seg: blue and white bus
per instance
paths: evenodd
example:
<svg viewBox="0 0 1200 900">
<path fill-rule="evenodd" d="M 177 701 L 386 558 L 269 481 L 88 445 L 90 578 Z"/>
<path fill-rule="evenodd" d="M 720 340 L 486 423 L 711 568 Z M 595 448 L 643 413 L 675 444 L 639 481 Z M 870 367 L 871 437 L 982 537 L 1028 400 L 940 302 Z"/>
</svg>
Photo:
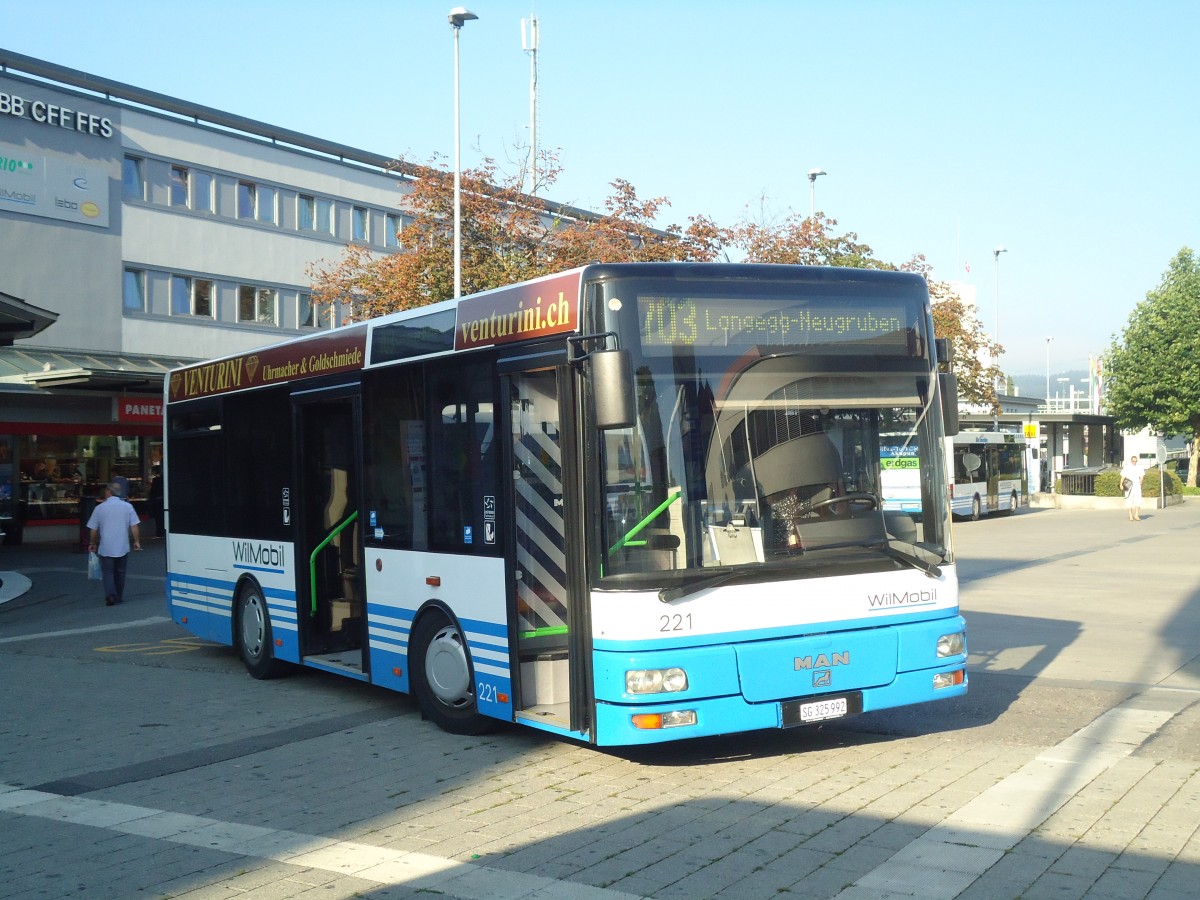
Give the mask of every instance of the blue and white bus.
<svg viewBox="0 0 1200 900">
<path fill-rule="evenodd" d="M 595 265 L 178 369 L 167 380 L 165 464 L 169 609 L 174 620 L 196 635 L 234 647 L 252 676 L 268 678 L 302 665 L 414 695 L 426 717 L 453 733 L 477 733 L 507 721 L 597 745 L 628 745 L 791 726 L 960 695 L 967 691 L 965 629 L 959 610 L 943 453 L 947 419 L 955 422 L 955 390 L 937 365 L 950 354 L 934 342 L 926 282 L 907 273 L 784 266 L 664 263 Z M 881 493 L 881 435 L 899 435 L 918 449 L 919 509 L 885 515 Z"/>
</svg>

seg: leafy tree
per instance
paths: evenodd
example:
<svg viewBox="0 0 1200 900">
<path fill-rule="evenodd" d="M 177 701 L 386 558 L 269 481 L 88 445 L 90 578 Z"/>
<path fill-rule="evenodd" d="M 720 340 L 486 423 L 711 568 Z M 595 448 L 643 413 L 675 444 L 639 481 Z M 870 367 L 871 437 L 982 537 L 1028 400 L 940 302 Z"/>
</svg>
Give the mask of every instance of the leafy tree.
<svg viewBox="0 0 1200 900">
<path fill-rule="evenodd" d="M 651 225 L 668 204 L 667 198 L 639 199 L 633 186 L 624 180 L 615 181 L 603 215 L 567 211 L 521 192 L 520 176 L 504 177 L 490 158 L 478 167 L 461 172 L 461 275 L 464 295 L 548 274 L 596 261 L 712 261 L 727 241 L 727 232 L 705 217 L 693 217 L 686 228 L 673 225 L 662 231 Z M 402 252 L 381 256 L 364 246 L 350 243 L 337 263 L 309 266 L 315 302 L 347 305 L 351 319 L 362 319 L 437 302 L 453 296 L 453 174 L 433 165 L 402 164 L 415 177 L 400 206 L 412 219 L 397 236 Z M 539 168 L 539 193 L 553 183 L 560 170 L 553 155 L 546 154 Z"/>
<path fill-rule="evenodd" d="M 989 406 L 997 413 L 1000 409 L 995 386 L 1001 372 L 995 363 L 985 364 L 984 360 L 996 360 L 1003 348 L 991 340 L 975 313 L 948 283 L 933 279 L 930 267 L 923 256 L 917 255 L 901 266 L 902 270 L 913 271 L 923 275 L 929 285 L 935 334 L 952 340 L 954 348 L 954 370 L 958 378 L 958 386 L 961 397 L 971 403 Z"/>
<path fill-rule="evenodd" d="M 1187 485 L 1197 487 L 1197 470 L 1200 459 L 1200 262 L 1186 246 L 1173 258 L 1158 287 L 1150 291 L 1131 314 L 1119 342 L 1115 336 L 1106 360 L 1105 383 L 1108 409 L 1121 427 L 1134 430 L 1147 426 L 1164 435 L 1191 434 L 1192 446 Z"/>
</svg>

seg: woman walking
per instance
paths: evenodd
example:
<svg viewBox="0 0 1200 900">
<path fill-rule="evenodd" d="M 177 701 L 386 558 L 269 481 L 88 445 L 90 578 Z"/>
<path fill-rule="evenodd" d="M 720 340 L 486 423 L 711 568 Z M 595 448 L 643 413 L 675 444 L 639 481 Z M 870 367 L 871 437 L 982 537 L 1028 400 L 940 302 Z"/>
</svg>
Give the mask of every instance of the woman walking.
<svg viewBox="0 0 1200 900">
<path fill-rule="evenodd" d="M 1130 521 L 1141 521 L 1140 510 L 1142 503 L 1142 470 L 1138 463 L 1139 459 L 1135 454 L 1122 469 L 1120 474 L 1122 487 L 1125 495 L 1125 505 Z"/>
</svg>

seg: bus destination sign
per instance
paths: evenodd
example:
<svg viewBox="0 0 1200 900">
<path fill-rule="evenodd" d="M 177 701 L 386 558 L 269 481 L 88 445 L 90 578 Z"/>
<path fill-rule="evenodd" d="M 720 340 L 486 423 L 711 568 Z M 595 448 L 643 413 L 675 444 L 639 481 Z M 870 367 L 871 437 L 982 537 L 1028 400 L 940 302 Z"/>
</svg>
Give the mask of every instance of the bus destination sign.
<svg viewBox="0 0 1200 900">
<path fill-rule="evenodd" d="M 575 331 L 579 329 L 581 269 L 510 287 L 498 289 L 462 299 L 458 305 L 455 335 L 455 351 L 510 343 Z"/>
<path fill-rule="evenodd" d="M 731 298 L 638 295 L 638 309 L 642 348 L 648 355 L 684 348 L 696 353 L 719 353 L 742 350 L 757 346 L 793 347 L 834 344 L 843 347 L 856 344 L 870 348 L 872 352 L 911 353 L 909 311 L 903 302 L 885 301 L 851 307 L 834 302 Z"/>
<path fill-rule="evenodd" d="M 329 335 L 266 348 L 239 356 L 197 364 L 173 372 L 170 377 L 170 403 L 290 381 L 317 377 L 363 368 L 365 357 L 367 327 L 363 325 Z"/>
</svg>

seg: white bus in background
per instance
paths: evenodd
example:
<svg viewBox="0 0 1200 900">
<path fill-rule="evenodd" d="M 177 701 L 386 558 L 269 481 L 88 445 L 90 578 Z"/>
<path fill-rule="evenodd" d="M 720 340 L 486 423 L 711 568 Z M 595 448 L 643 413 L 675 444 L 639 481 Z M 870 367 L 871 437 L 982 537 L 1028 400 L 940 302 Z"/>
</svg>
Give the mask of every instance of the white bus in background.
<svg viewBox="0 0 1200 900">
<path fill-rule="evenodd" d="M 1005 432 L 960 432 L 957 436 L 946 438 L 947 479 L 953 515 L 975 519 L 991 513 L 1010 513 L 1029 504 L 1029 474 L 1033 467 L 1030 461 L 1037 453 L 1020 434 Z M 902 434 L 880 436 L 880 463 L 884 511 L 912 514 L 922 508 L 920 464 L 916 445 Z"/>
<path fill-rule="evenodd" d="M 947 459 L 952 468 L 950 476 L 951 515 L 977 519 L 984 515 L 995 513 L 1012 513 L 1029 504 L 1029 463 L 1030 449 L 1023 435 L 1011 432 L 962 432 L 947 440 Z"/>
</svg>

